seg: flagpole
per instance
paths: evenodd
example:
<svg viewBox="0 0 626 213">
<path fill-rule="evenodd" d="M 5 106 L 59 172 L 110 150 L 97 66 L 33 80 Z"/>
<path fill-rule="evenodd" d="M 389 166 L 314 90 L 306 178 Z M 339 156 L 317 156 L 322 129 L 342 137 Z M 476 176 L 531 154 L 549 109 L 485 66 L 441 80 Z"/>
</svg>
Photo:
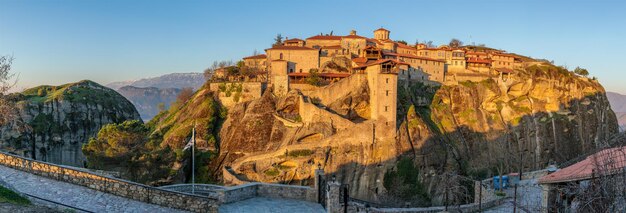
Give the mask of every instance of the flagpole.
<svg viewBox="0 0 626 213">
<path fill-rule="evenodd" d="M 192 130 L 192 194 L 195 194 L 195 123 L 194 126 Z"/>
</svg>

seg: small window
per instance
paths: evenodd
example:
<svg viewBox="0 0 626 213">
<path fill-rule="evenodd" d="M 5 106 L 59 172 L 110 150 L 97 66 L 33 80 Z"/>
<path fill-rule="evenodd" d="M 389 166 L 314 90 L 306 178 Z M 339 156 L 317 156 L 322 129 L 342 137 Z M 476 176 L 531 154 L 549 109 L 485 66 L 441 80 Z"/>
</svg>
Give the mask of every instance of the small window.
<svg viewBox="0 0 626 213">
<path fill-rule="evenodd" d="M 299 69 L 299 71 L 301 74 L 303 70 L 301 69 Z"/>
<path fill-rule="evenodd" d="M 389 78 L 386 78 L 386 83 L 389 83 Z"/>
<path fill-rule="evenodd" d="M 386 90 L 386 96 L 389 96 L 389 90 Z"/>
<path fill-rule="evenodd" d="M 280 56 L 279 56 L 282 61 L 283 58 L 283 53 L 280 53 Z"/>
<path fill-rule="evenodd" d="M 385 106 L 385 112 L 389 111 L 388 110 L 388 106 Z"/>
</svg>

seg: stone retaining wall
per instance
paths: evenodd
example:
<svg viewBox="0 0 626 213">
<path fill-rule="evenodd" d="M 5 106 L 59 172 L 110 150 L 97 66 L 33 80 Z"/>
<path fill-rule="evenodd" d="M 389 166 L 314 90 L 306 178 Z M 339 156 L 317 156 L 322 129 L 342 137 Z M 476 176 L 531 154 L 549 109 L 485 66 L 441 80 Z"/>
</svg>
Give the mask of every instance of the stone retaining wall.
<svg viewBox="0 0 626 213">
<path fill-rule="evenodd" d="M 27 172 L 52 179 L 86 187 L 96 190 L 139 201 L 167 207 L 186 210 L 196 212 L 217 212 L 218 204 L 218 200 L 189 194 L 164 190 L 149 186 L 120 179 L 102 176 L 93 173 L 59 165 L 52 164 L 25 158 L 18 156 L 0 152 L 0 165 Z"/>
</svg>

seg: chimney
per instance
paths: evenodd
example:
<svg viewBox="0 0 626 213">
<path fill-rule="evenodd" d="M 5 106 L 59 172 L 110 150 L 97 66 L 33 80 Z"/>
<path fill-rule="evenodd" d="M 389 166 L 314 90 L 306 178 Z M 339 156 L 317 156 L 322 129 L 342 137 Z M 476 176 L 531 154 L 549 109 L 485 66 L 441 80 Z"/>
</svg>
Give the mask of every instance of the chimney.
<svg viewBox="0 0 626 213">
<path fill-rule="evenodd" d="M 351 30 L 350 33 L 350 35 L 356 35 L 356 30 Z"/>
</svg>

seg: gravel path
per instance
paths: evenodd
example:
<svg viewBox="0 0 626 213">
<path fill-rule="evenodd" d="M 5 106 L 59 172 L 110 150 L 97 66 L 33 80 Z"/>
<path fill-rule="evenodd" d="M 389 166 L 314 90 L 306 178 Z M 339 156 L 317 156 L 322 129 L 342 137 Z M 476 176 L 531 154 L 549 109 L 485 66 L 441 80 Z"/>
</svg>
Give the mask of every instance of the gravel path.
<svg viewBox="0 0 626 213">
<path fill-rule="evenodd" d="M 75 185 L 50 179 L 2 166 L 0 166 L 0 179 L 8 184 L 17 191 L 65 204 L 71 206 L 95 212 L 148 212 L 152 213 L 165 212 L 185 212 L 178 210 L 159 206 L 136 201 L 90 189 L 85 187 Z"/>
</svg>

